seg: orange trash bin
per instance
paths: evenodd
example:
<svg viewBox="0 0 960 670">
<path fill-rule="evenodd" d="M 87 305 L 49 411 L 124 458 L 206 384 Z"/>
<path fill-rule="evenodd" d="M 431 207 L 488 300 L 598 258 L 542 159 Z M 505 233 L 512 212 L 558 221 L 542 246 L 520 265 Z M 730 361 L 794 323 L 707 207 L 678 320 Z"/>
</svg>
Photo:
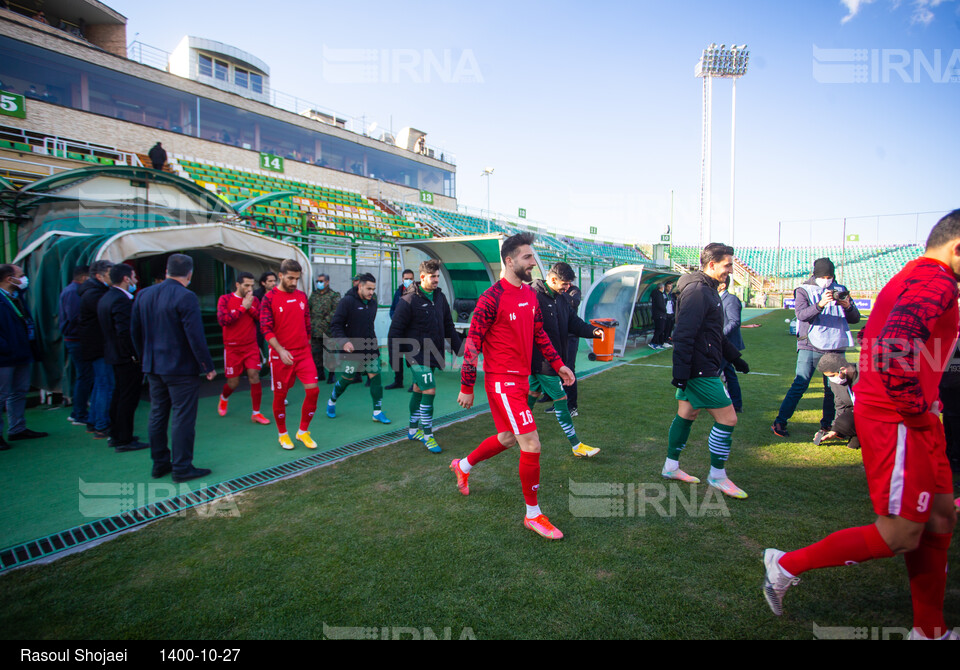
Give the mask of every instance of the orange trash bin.
<svg viewBox="0 0 960 670">
<path fill-rule="evenodd" d="M 609 318 L 602 318 L 598 319 L 593 319 L 589 322 L 603 331 L 603 335 L 602 339 L 593 339 L 593 352 L 596 360 L 603 361 L 611 361 L 613 358 L 615 333 L 616 329 L 619 324 L 615 319 Z"/>
</svg>

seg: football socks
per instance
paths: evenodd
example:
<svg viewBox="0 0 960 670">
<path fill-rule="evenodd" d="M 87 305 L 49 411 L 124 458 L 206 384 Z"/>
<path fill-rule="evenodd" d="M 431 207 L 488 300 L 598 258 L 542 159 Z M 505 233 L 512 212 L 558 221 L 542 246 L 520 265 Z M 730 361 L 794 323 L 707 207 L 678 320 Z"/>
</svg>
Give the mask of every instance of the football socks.
<svg viewBox="0 0 960 670">
<path fill-rule="evenodd" d="M 718 470 L 724 470 L 726 459 L 728 459 L 732 443 L 732 434 L 734 427 L 718 423 L 714 423 L 708 438 L 711 466 Z"/>
<path fill-rule="evenodd" d="M 918 548 L 904 555 L 909 577 L 914 616 L 913 628 L 920 630 L 927 638 L 933 639 L 941 636 L 948 632 L 943 616 L 943 605 L 947 574 L 947 554 L 951 539 L 951 534 L 938 534 L 926 531 L 922 535 Z"/>
<path fill-rule="evenodd" d="M 521 451 L 519 462 L 519 472 L 525 503 L 529 506 L 535 506 L 538 504 L 537 493 L 540 482 L 540 454 L 538 453 Z"/>
<path fill-rule="evenodd" d="M 420 410 L 420 405 L 423 394 L 420 392 L 412 392 L 409 404 L 409 410 L 410 414 L 409 425 L 409 430 L 415 430 L 419 428 Z"/>
<path fill-rule="evenodd" d="M 423 394 L 419 410 L 420 414 L 420 426 L 427 438 L 433 435 L 433 426 L 432 422 L 433 414 L 433 405 L 435 398 L 435 394 Z"/>
<path fill-rule="evenodd" d="M 319 394 L 319 388 L 314 387 L 305 390 L 305 397 L 302 406 L 301 411 L 300 432 L 307 432 L 311 421 L 317 409 Z"/>
<path fill-rule="evenodd" d="M 676 415 L 670 427 L 668 435 L 668 457 L 669 459 L 678 461 L 682 450 L 686 445 L 694 421 L 686 419 Z"/>
<path fill-rule="evenodd" d="M 885 542 L 874 524 L 849 528 L 835 532 L 816 543 L 795 551 L 789 552 L 780 558 L 779 564 L 785 570 L 795 576 L 812 569 L 858 564 L 872 559 L 889 558 L 894 555 Z"/>
</svg>

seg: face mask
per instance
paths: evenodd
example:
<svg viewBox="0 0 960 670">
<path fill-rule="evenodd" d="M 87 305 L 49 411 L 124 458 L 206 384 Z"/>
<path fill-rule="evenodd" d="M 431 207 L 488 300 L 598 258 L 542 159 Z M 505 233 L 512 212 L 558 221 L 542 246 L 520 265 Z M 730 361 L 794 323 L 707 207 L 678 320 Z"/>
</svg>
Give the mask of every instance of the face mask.
<svg viewBox="0 0 960 670">
<path fill-rule="evenodd" d="M 127 288 L 128 292 L 132 294 L 133 293 L 136 291 L 137 287 L 137 285 L 136 284 L 132 284 Z"/>
<path fill-rule="evenodd" d="M 325 285 L 325 282 L 321 281 L 317 281 L 316 284 L 318 290 L 320 290 L 324 289 Z"/>
<path fill-rule="evenodd" d="M 832 279 L 828 278 L 816 278 L 815 280 L 817 285 L 822 288 L 827 288 L 832 283 Z"/>
<path fill-rule="evenodd" d="M 404 279 L 403 281 L 403 285 L 405 288 L 409 288 L 412 284 L 413 283 L 411 279 Z"/>
<path fill-rule="evenodd" d="M 29 285 L 29 278 L 25 275 L 18 279 L 19 284 L 18 285 L 19 290 L 22 291 L 27 289 Z"/>
<path fill-rule="evenodd" d="M 842 378 L 839 375 L 834 377 L 828 377 L 829 381 L 835 384 L 840 385 L 847 385 L 847 380 Z"/>
</svg>

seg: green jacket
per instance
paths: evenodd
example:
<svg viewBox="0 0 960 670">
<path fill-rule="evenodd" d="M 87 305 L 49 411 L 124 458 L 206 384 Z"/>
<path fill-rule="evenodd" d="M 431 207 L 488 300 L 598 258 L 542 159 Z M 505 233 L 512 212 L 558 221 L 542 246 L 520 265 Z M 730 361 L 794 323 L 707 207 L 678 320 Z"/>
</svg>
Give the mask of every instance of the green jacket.
<svg viewBox="0 0 960 670">
<path fill-rule="evenodd" d="M 330 323 L 341 297 L 340 293 L 328 288 L 321 290 L 314 290 L 309 298 L 311 325 L 311 338 L 316 339 L 322 339 L 325 335 L 329 335 Z"/>
</svg>

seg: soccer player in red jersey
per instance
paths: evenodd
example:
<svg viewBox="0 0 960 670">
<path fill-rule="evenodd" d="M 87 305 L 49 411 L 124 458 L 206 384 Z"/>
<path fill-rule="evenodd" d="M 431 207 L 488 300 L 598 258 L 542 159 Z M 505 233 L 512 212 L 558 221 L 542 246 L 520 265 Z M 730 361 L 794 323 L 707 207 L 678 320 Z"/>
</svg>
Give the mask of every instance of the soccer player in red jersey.
<svg viewBox="0 0 960 670">
<path fill-rule="evenodd" d="M 238 386 L 241 374 L 245 371 L 251 386 L 252 412 L 251 418 L 253 422 L 266 425 L 271 422 L 261 413 L 262 387 L 259 375 L 260 361 L 260 353 L 257 343 L 257 323 L 259 319 L 260 301 L 253 295 L 254 277 L 250 272 L 240 272 L 237 277 L 235 292 L 220 297 L 217 306 L 217 319 L 223 330 L 225 373 L 227 380 L 222 390 L 218 405 L 218 414 L 225 417 L 228 407 L 228 399 Z"/>
<path fill-rule="evenodd" d="M 561 539 L 563 535 L 540 510 L 537 497 L 540 480 L 539 460 L 541 445 L 532 413 L 527 403 L 533 344 L 537 345 L 546 360 L 562 379 L 563 385 L 568 386 L 574 382 L 574 374 L 562 362 L 543 328 L 543 320 L 536 294 L 526 282 L 532 281 L 531 270 L 537 265 L 532 246 L 535 237 L 529 233 L 520 233 L 504 240 L 501 250 L 504 277 L 480 296 L 471 322 L 464 354 L 458 403 L 466 409 L 473 405 L 477 360 L 482 351 L 484 358 L 485 387 L 497 433 L 485 440 L 465 458 L 453 460 L 450 467 L 456 476 L 458 488 L 463 495 L 469 495 L 468 478 L 473 467 L 519 443 L 520 449 L 519 473 L 527 511 L 524 521 L 526 527 L 548 539 Z"/>
<path fill-rule="evenodd" d="M 312 357 L 310 334 L 310 311 L 306 294 L 296 288 L 302 272 L 300 264 L 291 258 L 281 262 L 277 285 L 265 294 L 261 304 L 260 317 L 261 330 L 270 347 L 269 358 L 273 396 L 273 410 L 279 431 L 279 442 L 283 449 L 295 448 L 286 430 L 285 402 L 287 394 L 296 377 L 304 384 L 305 396 L 302 407 L 300 427 L 295 437 L 307 447 L 313 449 L 318 446 L 309 434 L 309 425 L 315 413 L 319 395 L 317 370 Z"/>
<path fill-rule="evenodd" d="M 874 524 L 837 531 L 811 546 L 787 553 L 768 548 L 764 554 L 765 573 L 764 594 L 775 615 L 782 614 L 782 599 L 787 589 L 798 582 L 799 575 L 811 569 L 854 564 L 903 553 L 909 577 L 914 616 L 911 639 L 960 639 L 960 633 L 947 629 L 943 616 L 948 550 L 957 515 L 953 500 L 951 471 L 945 451 L 944 429 L 939 417 L 939 382 L 954 350 L 958 334 L 958 282 L 960 278 L 960 208 L 941 219 L 929 234 L 924 255 L 906 265 L 880 292 L 861 336 L 860 376 L 855 386 L 856 427 L 876 519 Z"/>
</svg>

